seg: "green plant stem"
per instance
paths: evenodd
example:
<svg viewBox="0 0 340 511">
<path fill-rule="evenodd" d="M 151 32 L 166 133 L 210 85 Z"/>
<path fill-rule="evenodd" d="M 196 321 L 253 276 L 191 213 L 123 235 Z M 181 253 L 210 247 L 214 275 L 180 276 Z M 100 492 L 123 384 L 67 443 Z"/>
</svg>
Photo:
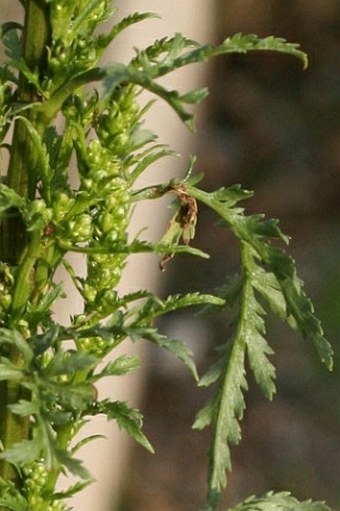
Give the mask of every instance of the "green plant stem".
<svg viewBox="0 0 340 511">
<path fill-rule="evenodd" d="M 2 260 L 18 268 L 12 305 L 15 322 L 19 321 L 24 306 L 27 301 L 32 290 L 30 277 L 39 251 L 39 241 L 35 234 L 29 237 L 19 212 L 13 209 L 9 213 L 7 220 L 2 224 L 0 250 Z M 14 126 L 13 139 L 7 177 L 7 184 L 19 194 L 24 197 L 32 199 L 35 197 L 36 183 L 36 152 L 30 136 L 25 125 L 21 120 L 17 119 Z M 37 68 L 43 72 L 46 61 L 46 47 L 49 39 L 50 29 L 48 10 L 48 4 L 42 0 L 26 0 L 25 9 L 25 18 L 23 34 L 23 59 L 32 72 Z M 27 418 L 21 418 L 9 412 L 8 405 L 18 401 L 23 391 L 19 384 L 11 382 L 3 382 L 0 386 L 0 437 L 4 447 L 8 448 L 15 443 L 29 435 L 29 423 Z M 17 95 L 18 103 L 28 105 L 37 101 L 35 90 L 23 74 L 20 74 Z M 17 481 L 18 475 L 12 466 L 1 460 L 0 467 L 0 476 L 8 480 Z M 37 131 L 42 134 L 45 128 L 41 121 L 36 120 L 32 111 L 28 109 L 22 113 L 31 121 Z M 11 361 L 17 365 L 21 365 L 21 356 L 14 348 L 10 355 Z"/>
<path fill-rule="evenodd" d="M 57 436 L 56 440 L 59 449 L 63 450 L 67 449 L 71 439 L 75 436 L 76 424 L 72 420 L 70 423 L 60 426 L 57 430 Z M 63 467 L 61 466 L 49 471 L 46 482 L 45 487 L 47 493 L 52 493 L 55 491 L 55 487 Z M 73 380 L 73 384 L 85 382 L 88 376 L 89 372 L 88 370 L 82 370 L 75 373 Z"/>
<path fill-rule="evenodd" d="M 29 423 L 27 419 L 11 413 L 8 409 L 8 405 L 16 403 L 19 399 L 24 397 L 24 392 L 22 388 L 14 382 L 2 382 L 0 389 L 1 394 L 0 399 L 0 416 L 1 438 L 3 445 L 7 447 L 12 445 L 24 438 L 27 438 L 29 433 Z M 0 477 L 6 480 L 18 481 L 18 475 L 13 466 L 4 460 L 0 460 Z M 22 359 L 21 355 L 17 350 L 13 350 L 11 356 L 12 362 L 17 365 L 21 365 Z M 4 511 L 2 507 L 0 507 L 0 511 Z"/>
<path fill-rule="evenodd" d="M 41 238 L 40 233 L 34 232 L 32 236 L 26 252 L 18 271 L 15 283 L 10 313 L 11 320 L 15 325 L 20 319 L 24 310 L 27 299 L 29 298 L 32 291 L 32 287 L 34 286 L 33 273 L 33 269 L 40 253 L 41 245 Z"/>
<path fill-rule="evenodd" d="M 17 119 L 14 126 L 13 139 L 7 177 L 7 185 L 12 188 L 23 197 L 34 198 L 36 183 L 35 167 L 36 163 L 36 152 L 29 134 L 25 125 L 21 120 Z M 26 12 L 23 36 L 23 60 L 33 72 L 37 68 L 44 69 L 46 57 L 46 47 L 49 37 L 49 22 L 47 8 L 44 1 L 39 0 L 27 0 L 26 5 Z M 26 242 L 25 228 L 17 211 L 11 211 L 10 219 L 4 224 L 4 230 L 2 234 L 2 259 L 14 265 L 18 264 Z M 37 101 L 36 92 L 24 75 L 20 73 L 17 95 L 18 104 L 29 104 Z M 36 130 L 41 134 L 45 127 L 40 121 L 34 119 L 34 113 L 29 109 L 21 113 L 33 123 Z"/>
<path fill-rule="evenodd" d="M 58 430 L 57 435 L 57 441 L 58 447 L 62 450 L 66 449 L 72 437 L 73 437 L 74 423 L 72 423 L 61 426 Z M 45 485 L 45 489 L 48 494 L 53 494 L 58 479 L 63 468 L 64 467 L 60 466 L 49 471 Z"/>
</svg>

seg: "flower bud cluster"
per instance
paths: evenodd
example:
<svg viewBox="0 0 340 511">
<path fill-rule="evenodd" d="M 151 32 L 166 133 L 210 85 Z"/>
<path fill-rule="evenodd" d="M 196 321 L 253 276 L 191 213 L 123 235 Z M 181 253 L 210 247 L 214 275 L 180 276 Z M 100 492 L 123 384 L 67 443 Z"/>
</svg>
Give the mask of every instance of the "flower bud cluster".
<svg viewBox="0 0 340 511">
<path fill-rule="evenodd" d="M 87 310 L 105 311 L 111 302 L 112 291 L 120 280 L 122 271 L 126 261 L 127 228 L 130 216 L 131 200 L 129 176 L 128 172 L 131 158 L 130 138 L 138 120 L 139 109 L 135 99 L 135 89 L 129 86 L 121 88 L 110 100 L 97 118 L 96 127 L 98 139 L 91 140 L 85 150 L 79 150 L 78 158 L 81 186 L 84 193 L 93 194 L 100 198 L 95 206 L 91 207 L 89 212 L 81 216 L 81 227 L 91 238 L 89 245 L 93 252 L 88 257 L 88 273 L 83 289 Z M 71 225 L 73 233 L 79 229 L 79 225 Z"/>
<path fill-rule="evenodd" d="M 97 59 L 97 53 L 94 42 L 88 41 L 83 37 L 79 36 L 68 46 L 67 41 L 59 40 L 53 45 L 49 60 L 49 66 L 53 74 L 58 74 L 63 72 L 68 69 L 72 68 L 72 73 L 79 72 L 94 65 Z"/>
<path fill-rule="evenodd" d="M 23 469 L 24 481 L 23 488 L 25 497 L 29 506 L 29 510 L 40 511 L 67 511 L 67 509 L 63 503 L 59 500 L 52 499 L 47 502 L 43 496 L 44 491 L 48 476 L 48 471 L 45 465 L 42 462 L 38 461 Z"/>
<path fill-rule="evenodd" d="M 55 81 L 58 85 L 59 80 L 63 81 L 63 74 L 65 76 L 91 68 L 97 61 L 99 54 L 96 42 L 96 36 L 92 34 L 98 23 L 106 20 L 110 12 L 110 2 L 107 0 L 98 1 L 88 14 L 86 19 L 82 20 L 81 25 L 81 31 L 79 28 L 79 17 L 88 6 L 88 0 L 76 0 L 71 2 L 68 0 L 55 0 L 51 2 L 51 13 L 50 17 L 52 26 L 54 39 L 49 54 L 49 67 L 51 72 L 57 77 Z M 53 81 L 49 84 L 53 87 Z"/>
<path fill-rule="evenodd" d="M 136 93 L 134 86 L 127 86 L 113 93 L 111 100 L 110 108 L 99 117 L 97 128 L 97 132 L 102 144 L 111 149 L 121 158 L 127 157 L 131 152 L 131 146 L 130 142 L 132 133 L 139 118 L 139 107 L 135 99 Z"/>
<path fill-rule="evenodd" d="M 9 310 L 12 300 L 12 296 L 11 292 L 14 281 L 14 277 L 11 272 L 10 266 L 6 263 L 0 262 L 0 325 L 5 322 L 5 318 L 8 310 Z"/>
<path fill-rule="evenodd" d="M 25 220 L 27 225 L 30 230 L 42 230 L 52 221 L 53 217 L 53 211 L 51 208 L 47 207 L 46 203 L 43 199 L 39 198 L 34 200 L 29 203 L 27 209 L 25 213 Z"/>
<path fill-rule="evenodd" d="M 54 220 L 57 224 L 61 222 L 70 211 L 74 205 L 75 201 L 74 197 L 70 196 L 70 194 L 63 191 L 58 191 L 54 194 L 53 207 L 53 216 Z"/>
<path fill-rule="evenodd" d="M 80 204 L 84 198 L 87 203 L 87 198 L 79 194 L 78 200 L 74 194 L 73 196 L 71 191 L 65 192 L 57 191 L 54 196 L 53 205 L 53 226 L 56 236 L 69 242 L 76 243 L 89 242 L 92 238 L 92 217 L 85 209 L 85 213 Z M 77 205 L 77 199 L 78 201 L 78 208 Z"/>
<path fill-rule="evenodd" d="M 104 195 L 101 207 L 95 210 L 92 217 L 94 235 L 90 245 L 94 249 L 104 247 L 105 253 L 98 252 L 91 255 L 88 259 L 88 271 L 87 280 L 84 286 L 84 292 L 86 299 L 90 302 L 95 303 L 99 297 L 103 298 L 103 293 L 109 292 L 116 286 L 120 279 L 126 256 L 125 254 L 117 253 L 117 246 L 121 244 L 125 245 L 127 241 L 126 231 L 129 217 L 130 203 L 130 194 L 127 188 L 127 184 L 123 179 L 115 178 L 111 184 L 110 189 L 104 188 Z M 103 179 L 100 175 L 99 182 Z"/>
</svg>

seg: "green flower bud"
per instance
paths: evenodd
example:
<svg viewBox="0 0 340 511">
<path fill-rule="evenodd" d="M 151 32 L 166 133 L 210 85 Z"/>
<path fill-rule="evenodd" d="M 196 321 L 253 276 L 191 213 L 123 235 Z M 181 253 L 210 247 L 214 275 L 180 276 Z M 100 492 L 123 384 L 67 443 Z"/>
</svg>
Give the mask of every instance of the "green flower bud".
<svg viewBox="0 0 340 511">
<path fill-rule="evenodd" d="M 92 261 L 90 264 L 91 266 L 96 267 L 95 263 L 102 264 L 104 264 L 107 258 L 107 255 L 105 254 L 93 254 L 91 257 Z"/>
<path fill-rule="evenodd" d="M 105 212 L 107 213 L 102 214 L 99 219 L 99 223 L 104 234 L 112 230 L 115 226 L 115 215 Z"/>
<path fill-rule="evenodd" d="M 92 217 L 87 214 L 81 214 L 76 217 L 71 221 L 69 223 L 69 234 L 70 238 L 73 238 L 76 242 L 86 241 L 90 239 L 92 235 Z"/>
<path fill-rule="evenodd" d="M 58 221 L 62 220 L 64 217 L 70 210 L 73 207 L 75 200 L 74 198 L 69 196 L 67 193 L 63 192 L 57 192 L 55 198 L 53 206 L 54 206 L 53 211 L 55 220 Z"/>
<path fill-rule="evenodd" d="M 96 288 L 87 283 L 85 283 L 83 290 L 84 295 L 85 299 L 89 302 L 94 302 L 96 298 L 97 293 Z"/>
<path fill-rule="evenodd" d="M 127 211 L 125 207 L 123 206 L 119 206 L 121 207 L 116 208 L 113 213 L 114 218 L 118 220 L 118 221 L 125 218 L 126 216 Z"/>
<path fill-rule="evenodd" d="M 119 232 L 116 230 L 110 230 L 110 232 L 108 232 L 104 239 L 105 243 L 106 244 L 108 245 L 113 244 L 117 242 L 119 238 Z"/>
<path fill-rule="evenodd" d="M 90 175 L 92 175 L 93 179 L 97 184 L 106 179 L 110 176 L 109 175 L 106 169 L 93 169 Z"/>
<path fill-rule="evenodd" d="M 3 309 L 7 311 L 10 307 L 12 302 L 12 297 L 10 294 L 6 294 L 0 297 L 0 305 Z"/>
<path fill-rule="evenodd" d="M 82 181 L 83 186 L 86 190 L 90 190 L 93 189 L 94 183 L 93 179 L 87 178 Z"/>
</svg>

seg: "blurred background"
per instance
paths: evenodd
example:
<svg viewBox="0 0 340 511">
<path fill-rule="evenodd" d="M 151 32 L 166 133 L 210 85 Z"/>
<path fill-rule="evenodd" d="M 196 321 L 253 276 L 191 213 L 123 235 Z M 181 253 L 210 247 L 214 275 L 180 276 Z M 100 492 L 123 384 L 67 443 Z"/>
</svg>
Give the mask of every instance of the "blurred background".
<svg viewBox="0 0 340 511">
<path fill-rule="evenodd" d="M 196 169 L 205 172 L 204 187 L 211 189 L 238 183 L 257 193 L 245 206 L 249 212 L 264 212 L 267 216 L 279 218 L 282 230 L 292 237 L 290 251 L 297 261 L 298 269 L 336 353 L 335 369 L 331 375 L 322 367 L 307 344 L 276 321 L 269 320 L 268 337 L 275 351 L 274 362 L 277 367 L 278 391 L 273 403 L 268 403 L 252 383 L 247 396 L 247 409 L 243 423 L 243 441 L 233 452 L 233 470 L 221 509 L 226 509 L 251 494 L 261 494 L 269 489 L 278 490 L 289 489 L 300 499 L 312 498 L 326 501 L 335 509 L 340 509 L 340 400 L 339 395 L 340 267 L 339 263 L 340 235 L 340 2 L 336 0 L 216 0 L 210 2 L 213 20 L 213 42 L 219 42 L 235 32 L 256 33 L 261 36 L 274 35 L 299 43 L 309 56 L 309 68 L 303 72 L 300 62 L 286 56 L 273 54 L 222 57 L 210 63 L 208 77 L 210 97 L 204 104 L 204 115 L 199 127 L 196 152 L 199 157 Z M 152 352 L 144 402 L 141 407 L 145 416 L 145 430 L 155 447 L 156 455 L 152 456 L 135 447 L 118 511 L 197 511 L 205 496 L 206 458 L 210 437 L 209 432 L 190 431 L 197 410 L 205 403 L 209 393 L 197 388 L 186 371 L 170 360 Z M 211 262 L 176 259 L 167 267 L 165 289 L 171 293 L 196 289 L 211 291 L 225 282 L 226 275 L 235 272 L 239 263 L 237 249 L 228 235 L 212 227 L 216 218 L 201 208 L 196 243 L 211 253 Z M 224 341 L 229 332 L 227 316 L 208 317 L 180 314 L 163 323 L 162 327 L 171 337 L 188 339 L 195 352 L 201 375 L 213 358 L 213 347 Z"/>
</svg>

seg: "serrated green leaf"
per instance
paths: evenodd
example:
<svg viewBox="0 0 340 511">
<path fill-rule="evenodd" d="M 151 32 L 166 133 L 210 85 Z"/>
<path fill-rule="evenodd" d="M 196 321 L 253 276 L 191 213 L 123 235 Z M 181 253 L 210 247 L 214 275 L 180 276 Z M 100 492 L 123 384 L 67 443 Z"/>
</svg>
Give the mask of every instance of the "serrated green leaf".
<svg viewBox="0 0 340 511">
<path fill-rule="evenodd" d="M 154 145 L 151 151 L 145 151 L 141 154 L 138 154 L 137 162 L 134 168 L 130 172 L 130 179 L 134 182 L 142 172 L 152 164 L 162 158 L 168 156 L 177 154 L 173 150 L 168 149 L 163 145 Z M 159 151 L 156 149 L 160 149 Z"/>
<path fill-rule="evenodd" d="M 2 506 L 6 509 L 12 511 L 27 511 L 28 507 L 28 503 L 26 499 L 16 487 L 14 483 L 11 481 L 0 478 L 0 506 Z"/>
<path fill-rule="evenodd" d="M 39 413 L 39 403 L 36 401 L 29 401 L 21 399 L 16 403 L 12 404 L 8 406 L 12 413 L 22 416 L 28 416 Z"/>
<path fill-rule="evenodd" d="M 71 452 L 72 454 L 76 452 L 84 446 L 93 441 L 100 439 L 104 439 L 106 438 L 105 435 L 99 434 L 94 434 L 81 439 L 81 440 L 76 443 L 72 448 Z"/>
<path fill-rule="evenodd" d="M 131 69 L 138 70 L 150 71 L 151 64 L 155 65 L 154 69 L 156 70 L 158 66 L 162 65 L 162 72 L 169 72 L 167 67 L 173 63 L 174 59 L 180 55 L 185 48 L 199 47 L 199 44 L 191 39 L 186 38 L 181 33 L 177 33 L 171 37 L 165 37 L 155 40 L 151 45 L 144 49 L 140 49 L 136 50 L 136 55 L 130 63 Z M 153 71 L 157 74 L 160 71 Z"/>
<path fill-rule="evenodd" d="M 205 294 L 197 292 L 193 292 L 182 295 L 178 294 L 168 296 L 166 300 L 162 300 L 154 295 L 151 295 L 148 299 L 139 309 L 135 321 L 148 321 L 177 310 L 193 306 L 200 306 L 207 305 L 220 307 L 226 304 L 224 298 L 208 294 Z"/>
<path fill-rule="evenodd" d="M 253 196 L 254 192 L 243 189 L 238 183 L 227 188 L 221 188 L 211 193 L 213 199 L 223 203 L 230 208 L 234 206 L 239 202 L 247 199 Z"/>
<path fill-rule="evenodd" d="M 0 459 L 3 459 L 13 464 L 28 464 L 32 463 L 39 458 L 41 453 L 43 449 L 43 441 L 36 436 L 32 439 L 24 439 L 14 444 L 9 448 L 0 454 Z"/>
<path fill-rule="evenodd" d="M 287 311 L 287 305 L 285 299 L 278 281 L 275 276 L 272 272 L 265 271 L 264 269 L 257 265 L 253 272 L 252 279 L 254 287 L 263 298 L 265 300 L 265 304 L 271 309 L 273 313 L 280 317 L 281 319 L 286 320 L 288 316 Z"/>
<path fill-rule="evenodd" d="M 96 390 L 92 384 L 87 382 L 71 383 L 59 383 L 49 380 L 42 380 L 43 390 L 46 390 L 46 398 L 47 404 L 59 403 L 67 411 L 73 411 L 77 413 L 86 410 L 96 398 Z"/>
<path fill-rule="evenodd" d="M 243 412 L 245 408 L 243 393 L 247 388 L 244 365 L 245 343 L 241 327 L 239 333 L 235 339 L 229 355 L 228 361 L 222 379 L 218 400 L 219 400 L 217 412 L 214 419 L 215 423 L 214 427 L 213 438 L 210 450 L 210 462 L 209 485 L 210 490 L 220 491 L 227 483 L 226 472 L 231 470 L 231 462 L 229 445 L 237 445 L 241 438 L 241 431 L 239 423 L 243 416 Z"/>
<path fill-rule="evenodd" d="M 55 453 L 58 461 L 61 465 L 65 467 L 68 471 L 86 481 L 92 480 L 91 476 L 88 470 L 85 468 L 82 460 L 75 458 L 67 451 L 63 449 L 56 449 Z"/>
<path fill-rule="evenodd" d="M 52 283 L 51 288 L 40 298 L 38 303 L 34 309 L 38 312 L 49 310 L 52 305 L 54 304 L 57 299 L 66 297 L 66 295 L 62 284 L 58 284 Z"/>
<path fill-rule="evenodd" d="M 272 355 L 273 351 L 268 344 L 264 336 L 265 332 L 265 328 L 264 321 L 262 317 L 263 311 L 256 299 L 252 290 L 250 290 L 248 300 L 246 317 L 247 325 L 245 333 L 247 342 L 247 353 L 250 366 L 254 374 L 256 381 L 263 391 L 267 398 L 271 400 L 276 390 L 275 383 L 275 368 L 269 360 L 268 356 Z"/>
<path fill-rule="evenodd" d="M 35 87 L 38 93 L 44 96 L 44 90 L 41 88 L 38 69 L 31 70 L 21 56 L 20 58 L 11 60 L 10 64 L 12 68 L 17 69 L 27 80 L 31 84 Z M 18 112 L 18 110 L 15 111 Z"/>
<path fill-rule="evenodd" d="M 239 324 L 238 332 L 232 342 L 228 343 L 228 347 L 222 363 L 215 367 L 217 378 L 220 378 L 220 383 L 216 394 L 204 408 L 198 413 L 193 427 L 200 430 L 213 422 L 213 437 L 209 453 L 210 463 L 208 480 L 209 486 L 209 494 L 219 493 L 227 483 L 226 472 L 231 470 L 230 446 L 238 444 L 241 438 L 241 430 L 238 422 L 242 419 L 245 404 L 243 393 L 247 388 L 244 365 L 246 344 L 245 335 L 245 320 L 241 318 Z"/>
<path fill-rule="evenodd" d="M 62 351 L 55 353 L 53 357 L 49 363 L 44 370 L 43 373 L 51 377 L 63 375 L 70 375 L 74 374 L 78 371 L 88 370 L 92 368 L 97 364 L 98 360 L 95 356 L 84 352 L 72 350 L 69 350 L 64 352 Z"/>
<path fill-rule="evenodd" d="M 226 284 L 217 288 L 215 291 L 216 296 L 218 296 L 223 299 L 225 303 L 225 307 L 232 307 L 236 304 L 241 292 L 242 288 L 242 277 L 238 274 L 233 274 L 235 275 L 228 276 Z M 200 314 L 204 315 L 205 314 L 215 313 L 217 307 L 208 305 L 203 308 Z"/>
<path fill-rule="evenodd" d="M 212 45 L 208 45 L 202 46 L 195 50 L 180 57 L 186 64 L 196 62 L 204 61 L 214 56 L 233 53 L 247 53 L 251 51 L 271 51 L 283 53 L 297 57 L 302 61 L 304 68 L 306 68 L 308 63 L 307 56 L 304 52 L 300 50 L 300 45 L 293 43 L 288 43 L 285 39 L 272 36 L 261 38 L 254 34 L 246 34 L 238 33 L 224 40 L 222 44 L 214 46 Z M 178 61 L 176 64 L 179 65 Z"/>
<path fill-rule="evenodd" d="M 273 353 L 264 337 L 265 327 L 263 318 L 264 312 L 255 295 L 255 290 L 262 294 L 272 311 L 276 312 L 294 327 L 295 326 L 305 338 L 309 337 L 316 346 L 322 360 L 330 369 L 332 361 L 332 350 L 328 342 L 324 337 L 320 323 L 314 315 L 313 306 L 303 291 L 301 283 L 297 276 L 294 260 L 281 249 L 270 244 L 270 238 L 280 239 L 287 243 L 289 239 L 282 234 L 276 221 L 266 221 L 262 215 L 253 215 L 246 217 L 242 208 L 234 207 L 238 200 L 243 198 L 240 190 L 236 189 L 236 200 L 228 202 L 229 196 L 228 189 L 209 194 L 188 185 L 186 192 L 218 213 L 240 241 L 243 273 L 241 308 L 236 340 L 244 343 L 255 378 L 267 396 L 271 398 L 275 390 L 274 380 L 276 371 L 267 357 Z M 230 358 L 222 377 L 221 368 L 222 364 L 217 364 L 202 381 L 207 385 L 218 379 L 222 380 L 217 395 L 196 419 L 195 427 L 204 427 L 215 420 L 216 424 L 210 456 L 209 495 L 210 502 L 207 509 L 215 509 L 213 501 L 226 483 L 225 471 L 230 469 L 230 458 L 229 445 L 238 441 L 240 436 L 236 410 L 244 405 L 242 390 L 246 384 L 240 377 L 244 378 L 244 361 L 238 365 L 238 378 L 234 376 L 233 380 L 239 383 L 238 392 L 231 387 L 230 376 L 235 370 L 235 364 Z M 269 290 L 265 289 L 265 283 L 260 280 L 265 275 Z M 227 395 L 232 401 L 228 403 Z M 224 403 L 222 397 L 226 396 Z"/>
<path fill-rule="evenodd" d="M 199 381 L 198 385 L 202 387 L 207 387 L 216 382 L 222 375 L 228 360 L 228 353 L 222 355 L 222 351 L 227 352 L 225 345 L 224 350 L 220 349 L 220 356 L 218 360 L 203 376 Z"/>
<path fill-rule="evenodd" d="M 26 363 L 30 363 L 35 355 L 27 342 L 22 336 L 19 331 L 12 329 L 0 328 L 0 344 L 8 344 L 16 347 L 23 356 Z"/>
<path fill-rule="evenodd" d="M 54 500 L 60 500 L 69 498 L 73 496 L 81 491 L 94 482 L 93 478 L 89 478 L 89 479 L 81 481 L 79 481 L 67 488 L 66 490 L 58 492 L 53 495 Z"/>
<path fill-rule="evenodd" d="M 276 371 L 267 358 L 272 352 L 264 338 L 265 329 L 263 317 L 264 311 L 256 299 L 253 288 L 252 277 L 255 264 L 251 249 L 248 245 L 243 243 L 241 247 L 243 274 L 242 279 L 240 313 L 235 338 L 221 350 L 220 358 L 201 380 L 200 385 L 207 386 L 219 380 L 218 392 L 205 407 L 197 415 L 194 427 L 200 429 L 212 423 L 214 427 L 213 438 L 210 451 L 209 499 L 215 499 L 217 495 L 226 484 L 226 471 L 231 471 L 230 445 L 235 445 L 240 441 L 241 433 L 239 422 L 242 418 L 245 405 L 243 393 L 247 388 L 247 384 L 245 376 L 245 355 L 247 351 L 251 367 L 255 375 L 256 380 L 267 396 L 271 398 L 275 390 L 274 380 Z"/>
<path fill-rule="evenodd" d="M 100 373 L 95 375 L 94 377 L 96 380 L 107 376 L 119 376 L 127 374 L 135 370 L 140 367 L 140 360 L 138 356 L 134 356 L 122 355 L 113 361 L 109 362 L 100 372 Z"/>
<path fill-rule="evenodd" d="M 241 304 L 244 321 L 244 334 L 247 346 L 247 353 L 249 360 L 250 366 L 254 374 L 256 382 L 258 383 L 268 399 L 272 399 L 275 392 L 275 369 L 268 357 L 274 353 L 264 337 L 266 332 L 264 318 L 265 312 L 258 301 L 254 291 L 254 276 L 257 272 L 257 267 L 252 248 L 246 243 L 241 243 L 241 252 L 243 275 L 244 285 L 243 283 L 242 306 Z"/>
<path fill-rule="evenodd" d="M 136 441 L 145 448 L 152 453 L 154 452 L 153 448 L 148 440 L 142 431 L 143 421 L 143 417 L 139 410 L 129 407 L 126 402 L 118 401 L 111 402 L 108 400 L 104 400 L 97 403 L 96 404 L 93 410 L 94 414 L 102 413 L 106 415 L 109 420 L 115 420 L 119 428 L 124 430 Z"/>
<path fill-rule="evenodd" d="M 156 316 L 178 310 L 186 307 L 208 305 L 221 306 L 225 305 L 225 299 L 212 295 L 195 292 L 193 293 L 189 293 L 182 295 L 172 295 L 168 296 L 166 300 L 159 304 L 159 309 L 155 311 Z"/>
<path fill-rule="evenodd" d="M 271 245 L 267 237 L 280 238 L 286 242 L 288 238 L 283 235 L 275 222 L 264 222 L 266 227 L 262 228 L 263 218 L 257 215 L 246 217 L 243 210 L 239 208 L 230 208 L 213 193 L 208 193 L 193 187 L 188 187 L 187 192 L 195 198 L 204 203 L 222 217 L 240 241 L 248 243 L 258 258 L 268 271 L 274 274 L 285 300 L 288 322 L 300 332 L 304 338 L 311 340 L 318 352 L 321 359 L 328 369 L 332 369 L 333 359 L 333 350 L 325 336 L 320 322 L 314 314 L 314 306 L 303 290 L 301 281 L 297 276 L 295 262 L 292 257 L 288 256 L 283 249 Z M 290 316 L 293 318 L 294 322 L 291 321 Z"/>
<path fill-rule="evenodd" d="M 32 336 L 29 340 L 29 344 L 33 351 L 36 356 L 41 354 L 48 350 L 49 348 L 54 347 L 57 342 L 63 338 L 62 332 L 63 334 L 64 329 L 58 325 L 53 325 L 43 333 Z"/>
<path fill-rule="evenodd" d="M 23 371 L 8 360 L 6 358 L 2 357 L 1 356 L 0 369 L 0 381 L 17 381 L 17 382 L 23 379 L 24 375 Z"/>
<path fill-rule="evenodd" d="M 156 253 L 161 255 L 168 254 L 188 254 L 207 259 L 211 256 L 208 254 L 197 248 L 186 245 L 169 245 L 162 243 L 158 243 L 154 244 L 143 240 L 135 240 L 128 244 L 124 242 L 116 242 L 107 246 L 103 244 L 92 245 L 90 246 L 77 245 L 65 240 L 57 239 L 58 244 L 60 248 L 66 251 L 91 255 L 98 254 L 126 254 L 149 253 Z"/>
<path fill-rule="evenodd" d="M 150 130 L 146 129 L 142 129 L 138 125 L 130 134 L 129 140 L 129 144 L 131 152 L 135 151 L 152 142 L 156 140 L 156 135 Z"/>
<path fill-rule="evenodd" d="M 257 497 L 253 496 L 249 497 L 243 502 L 228 511 L 306 511 L 330 511 L 330 508 L 323 502 L 314 501 L 309 500 L 300 502 L 288 492 L 281 492 L 279 493 L 269 492 L 261 497 Z"/>
<path fill-rule="evenodd" d="M 177 358 L 182 361 L 198 382 L 198 377 L 197 370 L 193 358 L 193 353 L 184 343 L 178 340 L 172 340 L 161 334 L 155 328 L 139 326 L 126 327 L 126 333 L 133 340 L 138 340 L 142 338 L 148 340 L 157 345 L 167 350 Z"/>
<path fill-rule="evenodd" d="M 306 67 L 307 63 L 306 54 L 302 52 L 297 44 L 287 43 L 284 39 L 271 36 L 262 39 L 254 35 L 245 35 L 239 34 L 227 39 L 221 45 L 200 45 L 196 42 L 186 38 L 177 33 L 174 37 L 161 39 L 146 49 L 137 51 L 137 54 L 127 66 L 119 63 L 114 63 L 107 66 L 90 69 L 78 74 L 66 81 L 50 100 L 36 107 L 36 111 L 48 119 L 54 116 L 64 102 L 74 90 L 93 81 L 104 80 L 104 93 L 114 90 L 124 83 L 131 83 L 139 86 L 166 100 L 187 126 L 193 130 L 193 115 L 185 109 L 189 98 L 189 105 L 195 98 L 198 102 L 204 95 L 201 90 L 196 93 L 196 97 L 191 93 L 180 95 L 177 91 L 169 90 L 160 85 L 156 80 L 169 73 L 184 66 L 194 63 L 203 62 L 212 57 L 224 54 L 235 53 L 246 53 L 250 51 L 274 51 L 288 54 L 300 58 Z M 81 19 L 84 15 L 83 11 L 77 18 Z"/>
<path fill-rule="evenodd" d="M 8 32 L 11 30 L 23 30 L 23 26 L 20 24 L 16 22 L 10 21 L 11 22 L 6 22 L 1 25 L 0 30 L 0 39 L 4 39 L 3 38 L 6 34 Z"/>
<path fill-rule="evenodd" d="M 214 421 L 218 411 L 219 401 L 219 395 L 209 400 L 207 404 L 197 413 L 195 420 L 193 424 L 193 429 L 202 430 L 208 426 Z M 218 377 L 222 374 L 219 373 Z"/>
<path fill-rule="evenodd" d="M 49 421 L 50 424 L 53 425 L 53 428 L 57 428 L 60 427 L 65 426 L 74 420 L 74 410 L 64 412 L 57 408 L 54 409 L 46 411 L 44 411 L 44 419 Z"/>
<path fill-rule="evenodd" d="M 73 33 L 74 38 L 78 32 L 82 31 L 87 24 L 90 25 L 89 21 L 93 15 L 97 18 L 96 20 L 96 24 L 106 20 L 111 11 L 102 9 L 106 5 L 98 0 L 91 0 L 83 4 L 83 8 L 78 10 L 73 11 L 78 14 L 72 21 L 71 29 Z M 89 31 L 91 34 L 92 30 L 90 27 Z M 98 7 L 101 7 L 100 11 L 98 11 Z M 92 22 L 93 28 L 95 26 Z"/>
<path fill-rule="evenodd" d="M 282 250 L 276 247 L 267 246 L 258 246 L 258 252 L 274 273 L 279 283 L 286 300 L 288 314 L 292 316 L 296 323 L 298 331 L 302 334 L 305 339 L 310 339 L 314 345 L 322 361 L 330 371 L 333 366 L 333 349 L 325 337 L 321 323 L 314 313 L 314 307 L 311 301 L 306 294 L 303 289 L 301 280 L 297 276 L 295 261 Z"/>
<path fill-rule="evenodd" d="M 26 205 L 26 201 L 11 188 L 4 184 L 5 183 L 0 183 L 0 218 L 6 210 L 13 207 L 17 208 L 21 211 L 25 209 Z"/>
<path fill-rule="evenodd" d="M 103 73 L 107 75 L 104 82 L 107 89 L 114 89 L 123 81 L 137 84 L 150 91 L 165 100 L 174 109 L 181 119 L 189 128 L 193 129 L 193 115 L 186 110 L 186 104 L 200 101 L 207 94 L 201 89 L 181 95 L 177 91 L 169 90 L 159 84 L 154 80 L 174 70 L 192 63 L 202 62 L 214 56 L 231 53 L 246 53 L 250 51 L 275 51 L 292 55 L 301 59 L 306 68 L 307 60 L 306 54 L 299 49 L 299 45 L 288 43 L 282 38 L 269 37 L 261 39 L 257 36 L 237 34 L 227 39 L 220 45 L 201 45 L 178 34 L 172 38 L 156 41 L 155 45 L 140 51 L 128 66 L 124 67 L 115 65 L 107 68 Z M 195 47 L 193 49 L 185 52 L 185 48 Z"/>
<path fill-rule="evenodd" d="M 140 13 L 136 12 L 123 18 L 120 22 L 114 25 L 110 32 L 101 34 L 97 37 L 96 44 L 97 48 L 106 48 L 113 40 L 120 33 L 129 27 L 135 24 L 145 20 L 149 18 L 159 18 L 159 15 L 155 13 L 149 12 Z"/>
<path fill-rule="evenodd" d="M 5 47 L 5 54 L 13 61 L 19 61 L 21 57 L 21 42 L 18 34 L 18 30 L 22 30 L 22 26 L 16 23 L 10 23 L 5 23 L 5 31 L 3 28 L 1 36 L 3 43 Z"/>
<path fill-rule="evenodd" d="M 198 88 L 191 91 L 180 96 L 181 97 L 181 101 L 188 104 L 194 104 L 198 103 L 202 101 L 208 96 L 209 92 L 208 88 L 206 87 L 202 87 L 204 88 Z"/>
</svg>

